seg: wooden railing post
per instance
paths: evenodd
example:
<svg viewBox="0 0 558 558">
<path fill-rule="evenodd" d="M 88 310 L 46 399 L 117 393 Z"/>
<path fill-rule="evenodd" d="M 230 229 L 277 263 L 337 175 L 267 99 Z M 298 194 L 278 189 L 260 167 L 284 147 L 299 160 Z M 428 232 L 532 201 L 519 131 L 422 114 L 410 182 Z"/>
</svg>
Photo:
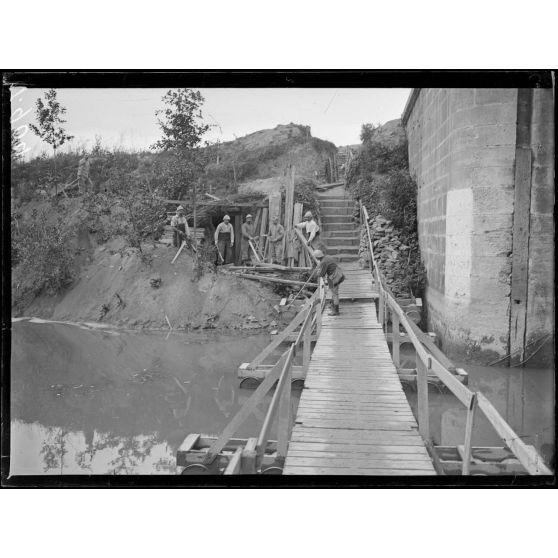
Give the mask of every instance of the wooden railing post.
<svg viewBox="0 0 558 558">
<path fill-rule="evenodd" d="M 467 412 L 464 447 L 462 471 L 462 475 L 470 475 L 470 468 L 472 449 L 472 433 L 475 413 L 477 405 L 477 394 L 473 393 L 471 397 L 470 404 Z"/>
<path fill-rule="evenodd" d="M 307 370 L 310 361 L 311 349 L 311 344 L 312 322 L 312 318 L 305 324 L 306 326 L 303 336 L 303 366 L 305 371 Z M 316 305 L 309 311 L 312 316 L 316 311 Z"/>
<path fill-rule="evenodd" d="M 396 367 L 396 368 L 400 368 L 400 343 L 399 326 L 400 322 L 397 313 L 393 312 L 391 317 L 392 327 L 392 359 Z"/>
<path fill-rule="evenodd" d="M 417 369 L 417 389 L 418 411 L 418 420 L 419 432 L 425 441 L 430 439 L 429 422 L 428 392 L 427 373 L 427 369 L 425 364 L 418 354 L 416 363 Z"/>
<path fill-rule="evenodd" d="M 379 291 L 379 314 L 378 319 L 381 326 L 383 327 L 384 323 L 384 319 L 385 303 L 384 294 L 380 286 Z"/>
<path fill-rule="evenodd" d="M 322 305 L 321 296 L 319 302 L 316 308 L 316 339 L 318 339 L 320 335 L 322 327 Z"/>
<path fill-rule="evenodd" d="M 291 391 L 292 369 L 289 365 L 286 375 L 285 383 L 279 405 L 278 432 L 277 455 L 279 465 L 282 466 L 286 457 L 288 447 L 290 438 L 291 424 Z"/>
</svg>

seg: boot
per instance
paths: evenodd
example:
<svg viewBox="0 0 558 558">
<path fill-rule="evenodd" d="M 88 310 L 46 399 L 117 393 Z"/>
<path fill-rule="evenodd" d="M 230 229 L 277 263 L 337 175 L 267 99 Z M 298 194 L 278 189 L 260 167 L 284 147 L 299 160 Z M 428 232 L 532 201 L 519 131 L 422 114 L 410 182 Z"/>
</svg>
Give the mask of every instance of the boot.
<svg viewBox="0 0 558 558">
<path fill-rule="evenodd" d="M 336 316 L 340 314 L 339 309 L 339 305 L 333 305 L 332 303 L 331 310 L 329 313 L 330 316 Z"/>
</svg>

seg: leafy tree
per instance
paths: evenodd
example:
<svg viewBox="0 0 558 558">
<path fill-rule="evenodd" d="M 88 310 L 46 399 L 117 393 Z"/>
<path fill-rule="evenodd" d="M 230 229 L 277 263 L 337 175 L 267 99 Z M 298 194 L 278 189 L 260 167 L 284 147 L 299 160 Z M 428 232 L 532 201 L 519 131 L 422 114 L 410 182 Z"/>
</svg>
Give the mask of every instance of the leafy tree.
<svg viewBox="0 0 558 558">
<path fill-rule="evenodd" d="M 374 135 L 377 128 L 373 124 L 367 123 L 369 124 L 363 124 L 361 128 L 361 132 L 360 137 L 362 143 L 366 143 L 370 142 Z"/>
<path fill-rule="evenodd" d="M 57 101 L 55 89 L 51 89 L 45 93 L 45 99 L 46 103 L 39 97 L 36 102 L 36 109 L 35 113 L 38 126 L 30 123 L 30 127 L 37 136 L 47 143 L 52 146 L 53 150 L 55 170 L 56 175 L 56 151 L 65 143 L 75 137 L 66 133 L 62 125 L 67 122 L 61 117 L 66 113 L 66 109 Z"/>
<path fill-rule="evenodd" d="M 12 161 L 17 161 L 21 159 L 22 157 L 22 153 L 19 147 L 19 140 L 16 133 L 12 129 L 11 132 L 11 157 Z"/>
<path fill-rule="evenodd" d="M 200 92 L 189 89 L 180 89 L 176 90 L 170 90 L 163 96 L 162 100 L 166 106 L 163 110 L 157 111 L 158 122 L 163 137 L 154 144 L 153 148 L 170 152 L 174 157 L 168 162 L 174 181 L 171 195 L 176 198 L 181 198 L 186 194 L 189 184 L 195 185 L 195 180 L 203 171 L 207 163 L 207 155 L 202 148 L 201 144 L 203 135 L 212 127 L 204 123 L 201 109 L 204 99 Z"/>
<path fill-rule="evenodd" d="M 172 156 L 167 164 L 171 180 L 173 197 L 183 199 L 190 186 L 192 190 L 193 204 L 193 225 L 195 230 L 197 226 L 196 199 L 197 189 L 201 184 L 201 179 L 211 156 L 210 150 L 202 148 L 201 144 L 203 136 L 212 126 L 204 123 L 201 108 L 204 102 L 204 98 L 199 91 L 188 89 L 168 90 L 162 99 L 165 105 L 163 110 L 157 111 L 158 123 L 162 133 L 162 138 L 155 143 L 153 147 L 169 152 Z M 199 267 L 199 259 L 196 255 L 196 266 Z"/>
</svg>

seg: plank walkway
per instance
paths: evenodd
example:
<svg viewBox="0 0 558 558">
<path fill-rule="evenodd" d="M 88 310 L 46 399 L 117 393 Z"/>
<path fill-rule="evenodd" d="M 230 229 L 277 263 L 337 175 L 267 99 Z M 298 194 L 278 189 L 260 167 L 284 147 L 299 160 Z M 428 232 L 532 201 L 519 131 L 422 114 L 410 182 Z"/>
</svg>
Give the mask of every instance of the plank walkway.
<svg viewBox="0 0 558 558">
<path fill-rule="evenodd" d="M 340 286 L 339 295 L 341 301 L 359 301 L 375 299 L 379 297 L 378 291 L 373 282 L 369 269 L 360 269 L 358 262 L 351 262 L 347 263 L 339 263 L 345 275 L 345 280 Z M 328 289 L 326 297 L 329 301 L 331 296 Z"/>
<path fill-rule="evenodd" d="M 402 388 L 381 327 L 377 320 L 369 271 L 359 273 L 355 269 L 346 292 L 351 293 L 358 302 L 341 304 L 341 315 L 333 317 L 324 314 L 321 333 L 311 358 L 292 433 L 283 474 L 292 475 L 436 475 L 435 471 Z M 366 291 L 369 301 L 362 301 Z"/>
</svg>

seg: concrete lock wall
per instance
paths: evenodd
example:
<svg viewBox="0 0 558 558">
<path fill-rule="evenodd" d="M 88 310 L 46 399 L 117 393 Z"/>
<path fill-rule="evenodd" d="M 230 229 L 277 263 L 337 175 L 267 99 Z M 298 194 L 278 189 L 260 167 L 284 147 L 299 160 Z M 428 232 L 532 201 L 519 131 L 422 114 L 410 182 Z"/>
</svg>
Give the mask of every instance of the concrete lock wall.
<svg viewBox="0 0 558 558">
<path fill-rule="evenodd" d="M 524 344 L 553 330 L 554 302 L 553 298 L 554 242 L 553 238 L 554 162 L 553 94 L 551 89 L 526 90 L 508 89 L 427 89 L 413 90 L 402 118 L 408 138 L 410 171 L 418 183 L 418 219 L 420 248 L 427 272 L 428 284 L 426 296 L 430 327 L 440 335 L 444 348 L 448 353 L 487 360 L 508 353 L 520 340 Z M 526 199 L 516 200 L 516 162 L 519 90 L 531 100 L 528 122 L 531 158 L 530 179 L 521 188 L 531 187 Z M 517 308 L 510 310 L 512 287 L 512 269 L 515 264 L 514 289 Z M 529 228 L 522 238 L 520 224 Z M 514 213 L 517 204 L 523 217 Z"/>
</svg>

